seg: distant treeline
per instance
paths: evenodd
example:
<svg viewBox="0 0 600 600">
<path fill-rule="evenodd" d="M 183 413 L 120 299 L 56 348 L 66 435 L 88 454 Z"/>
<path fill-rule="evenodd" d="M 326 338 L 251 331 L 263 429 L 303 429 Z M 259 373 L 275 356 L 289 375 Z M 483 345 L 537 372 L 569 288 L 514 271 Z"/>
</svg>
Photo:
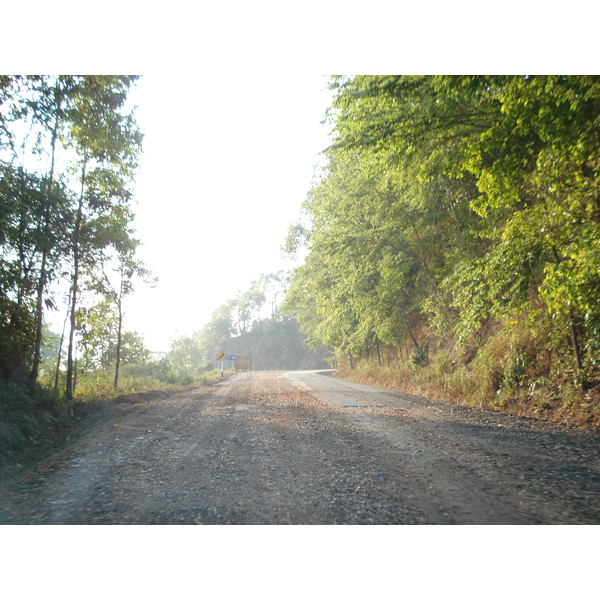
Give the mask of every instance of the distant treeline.
<svg viewBox="0 0 600 600">
<path fill-rule="evenodd" d="M 331 367 L 326 358 L 331 358 L 331 349 L 325 348 L 311 349 L 305 342 L 306 336 L 299 331 L 299 325 L 293 318 L 278 316 L 255 322 L 250 331 L 232 339 L 226 344 L 238 356 L 251 356 L 252 370 L 298 370 L 327 369 Z"/>
<path fill-rule="evenodd" d="M 305 341 L 306 336 L 300 332 L 298 324 L 293 318 L 283 316 L 278 309 L 289 283 L 287 275 L 282 271 L 277 273 L 262 275 L 250 285 L 249 289 L 239 294 L 216 309 L 208 323 L 191 336 L 180 336 L 173 339 L 166 360 L 171 370 L 191 378 L 200 370 L 212 368 L 220 352 L 242 356 L 250 355 L 253 370 L 281 370 L 330 368 L 327 358 L 332 356 L 331 349 L 324 347 L 310 348 Z"/>
</svg>

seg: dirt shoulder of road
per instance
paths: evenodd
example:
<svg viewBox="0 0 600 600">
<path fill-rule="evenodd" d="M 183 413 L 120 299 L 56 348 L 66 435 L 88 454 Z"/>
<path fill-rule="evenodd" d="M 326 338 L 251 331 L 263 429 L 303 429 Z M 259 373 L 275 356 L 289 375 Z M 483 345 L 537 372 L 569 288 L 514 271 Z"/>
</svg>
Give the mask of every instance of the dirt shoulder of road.
<svg viewBox="0 0 600 600">
<path fill-rule="evenodd" d="M 394 392 L 432 399 L 442 402 L 462 406 L 474 406 L 495 412 L 532 419 L 541 423 L 546 422 L 600 432 L 600 386 L 583 391 L 567 385 L 564 392 L 559 392 L 557 383 L 546 390 L 541 389 L 533 391 L 524 389 L 515 391 L 501 402 L 493 398 L 482 401 L 482 405 L 471 403 L 464 397 L 458 399 L 450 393 L 440 377 L 422 378 L 407 377 L 403 379 L 378 371 L 376 367 L 370 370 L 352 369 L 346 367 L 336 370 L 334 377 L 346 380 L 387 389 Z"/>
<path fill-rule="evenodd" d="M 162 389 L 140 392 L 86 402 L 76 402 L 73 408 L 71 421 L 69 425 L 59 430 L 52 431 L 52 437 L 41 439 L 34 445 L 24 449 L 18 456 L 5 456 L 0 464 L 0 482 L 16 477 L 21 473 L 48 459 L 67 448 L 80 438 L 103 422 L 114 420 L 115 416 L 121 414 L 124 408 L 168 398 L 174 394 L 183 393 L 188 390 L 196 389 L 198 385 L 173 386 L 168 389 Z M 231 372 L 220 379 L 202 386 L 208 388 L 231 377 Z"/>
</svg>

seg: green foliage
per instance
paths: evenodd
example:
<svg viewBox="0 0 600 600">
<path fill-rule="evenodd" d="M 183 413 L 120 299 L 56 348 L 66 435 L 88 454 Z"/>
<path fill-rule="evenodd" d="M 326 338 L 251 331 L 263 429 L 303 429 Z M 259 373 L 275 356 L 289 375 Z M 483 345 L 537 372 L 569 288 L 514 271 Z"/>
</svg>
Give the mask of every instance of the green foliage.
<svg viewBox="0 0 600 600">
<path fill-rule="evenodd" d="M 144 363 L 149 357 L 149 350 L 144 346 L 143 339 L 135 332 L 125 331 L 121 333 L 121 340 L 120 349 L 118 348 L 119 336 L 118 332 L 119 316 L 117 308 L 106 299 L 90 307 L 81 307 L 77 313 L 77 329 L 82 349 L 81 361 L 84 372 L 96 370 L 106 370 L 115 365 L 117 360 L 117 354 L 119 350 L 119 360 L 125 363 Z"/>
<path fill-rule="evenodd" d="M 86 371 L 90 376 L 109 365 L 129 362 L 146 360 L 148 353 L 137 335 L 122 330 L 122 300 L 132 287 L 132 277 L 146 278 L 148 272 L 133 259 L 137 243 L 130 228 L 131 218 L 132 184 L 143 139 L 132 114 L 124 110 L 128 91 L 137 78 L 133 76 L 62 76 L 0 76 L 0 452 L 7 457 L 21 455 L 49 440 L 58 440 L 71 420 L 76 366 L 80 383 L 85 390 Z M 44 311 L 57 309 L 55 294 L 60 287 L 70 289 L 71 328 L 59 358 L 60 337 L 56 336 L 48 353 L 44 347 Z M 42 390 L 37 383 L 40 375 L 53 387 L 57 363 L 63 361 L 65 348 L 68 352 L 67 389 L 68 403 L 63 400 L 57 390 Z M 111 299 L 115 307 L 81 305 L 80 294 L 85 287 Z M 75 327 L 80 327 L 84 359 L 75 365 Z M 119 273 L 117 286 L 108 291 L 115 278 L 104 277 L 99 281 L 96 275 L 110 273 L 115 267 Z M 64 372 L 57 370 L 61 384 L 65 384 Z"/>
<path fill-rule="evenodd" d="M 184 373 L 172 369 L 167 361 L 161 363 L 150 362 L 146 363 L 124 365 L 122 370 L 118 388 L 114 388 L 114 381 L 112 373 L 108 371 L 96 371 L 77 378 L 76 402 L 85 403 L 103 401 L 120 396 L 154 390 L 171 389 L 175 386 L 200 385 L 207 384 L 220 378 L 222 374 L 214 370 L 211 364 L 210 369 L 199 370 L 194 374 Z"/>
<path fill-rule="evenodd" d="M 421 346 L 418 346 L 411 351 L 409 358 L 409 363 L 414 366 L 425 366 L 428 362 L 427 354 L 425 348 Z"/>
<path fill-rule="evenodd" d="M 40 253 L 45 249 L 52 248 L 47 265 L 47 277 L 53 276 L 56 271 L 55 257 L 59 256 L 64 248 L 61 238 L 64 234 L 68 215 L 63 207 L 67 197 L 63 190 L 56 190 L 54 195 L 46 196 L 42 192 L 47 182 L 42 178 L 28 173 L 22 168 L 0 163 L 0 375 L 5 379 L 26 377 L 26 369 L 30 367 L 36 336 L 36 311 L 35 296 L 38 285 Z M 52 219 L 53 227 L 50 231 L 44 225 L 44 218 L 50 202 L 53 207 Z M 47 306 L 53 306 L 52 299 L 47 299 Z"/>
<path fill-rule="evenodd" d="M 336 93 L 329 115 L 335 138 L 325 154 L 330 161 L 303 203 L 302 224 L 291 227 L 286 246 L 291 253 L 307 252 L 304 263 L 295 272 L 281 311 L 296 318 L 311 345 L 331 344 L 338 357 L 367 356 L 378 343 L 414 348 L 412 363 L 419 364 L 429 335 L 441 340 L 457 340 L 464 347 L 483 348 L 492 332 L 515 319 L 543 341 L 542 351 L 552 354 L 554 362 L 566 368 L 569 352 L 575 380 L 585 384 L 598 367 L 600 343 L 600 222 L 598 159 L 600 152 L 600 77 L 594 76 L 359 76 L 331 78 L 331 87 Z M 493 385 L 527 386 L 528 359 L 516 346 L 507 349 L 506 373 L 489 372 Z"/>
<path fill-rule="evenodd" d="M 75 316 L 79 302 L 78 295 L 84 279 L 115 260 L 115 254 L 128 256 L 127 262 L 134 265 L 132 255 L 136 245 L 129 227 L 132 217 L 129 207 L 132 196 L 131 184 L 137 165 L 142 139 L 132 114 L 124 111 L 128 90 L 137 78 L 133 76 L 1 76 L 0 85 L 0 274 L 0 377 L 14 381 L 29 379 L 32 384 L 37 380 L 41 351 L 44 310 L 57 308 L 51 290 L 54 283 L 66 283 L 71 289 L 71 329 L 68 347 L 71 376 L 73 367 Z M 129 290 L 123 285 L 119 299 Z"/>
<path fill-rule="evenodd" d="M 31 358 L 34 343 L 35 323 L 31 306 L 19 304 L 7 298 L 0 292 L 0 375 L 2 380 L 23 379 Z"/>
<path fill-rule="evenodd" d="M 206 370 L 205 366 L 208 360 L 205 348 L 203 348 L 198 335 L 191 337 L 179 336 L 171 340 L 170 348 L 166 358 L 171 371 L 175 376 L 188 378 L 192 380 L 194 376 L 198 375 Z"/>
</svg>

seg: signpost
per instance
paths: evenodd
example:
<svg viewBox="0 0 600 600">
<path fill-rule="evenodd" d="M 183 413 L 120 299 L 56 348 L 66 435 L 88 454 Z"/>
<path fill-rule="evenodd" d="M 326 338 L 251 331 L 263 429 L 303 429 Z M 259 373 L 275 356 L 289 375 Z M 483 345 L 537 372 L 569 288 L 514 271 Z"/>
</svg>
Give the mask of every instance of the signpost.
<svg viewBox="0 0 600 600">
<path fill-rule="evenodd" d="M 217 358 L 220 362 L 221 365 L 222 379 L 224 375 L 224 370 L 223 361 L 225 360 L 226 356 L 224 352 L 220 352 L 217 356 Z"/>
<path fill-rule="evenodd" d="M 240 356 L 223 353 L 225 352 L 221 352 L 215 357 L 220 363 L 222 374 L 222 378 L 224 371 L 224 361 L 232 361 L 234 370 L 239 371 L 245 371 L 252 370 L 251 361 L 251 356 Z"/>
</svg>

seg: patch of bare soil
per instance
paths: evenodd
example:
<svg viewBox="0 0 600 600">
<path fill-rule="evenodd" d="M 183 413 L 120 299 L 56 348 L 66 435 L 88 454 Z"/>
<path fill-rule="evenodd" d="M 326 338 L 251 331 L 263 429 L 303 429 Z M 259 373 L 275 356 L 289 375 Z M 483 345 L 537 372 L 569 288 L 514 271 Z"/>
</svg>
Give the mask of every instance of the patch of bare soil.
<svg viewBox="0 0 600 600">
<path fill-rule="evenodd" d="M 487 435 L 487 445 L 480 444 L 481 424 L 460 415 L 449 420 L 423 404 L 366 401 L 350 407 L 318 399 L 279 373 L 244 373 L 210 386 L 167 392 L 153 392 L 124 397 L 93 409 L 83 421 L 85 431 L 72 445 L 26 472 L 0 485 L 0 524 L 363 524 L 600 522 L 598 483 L 598 452 L 585 465 L 564 459 L 574 470 L 564 473 L 566 483 L 573 486 L 575 501 L 556 504 L 553 489 L 561 480 L 544 481 L 538 470 L 531 474 L 541 482 L 529 490 L 525 472 L 517 463 L 524 457 L 528 466 L 541 456 L 496 456 L 497 437 Z M 559 453 L 560 442 L 551 438 Z"/>
</svg>

